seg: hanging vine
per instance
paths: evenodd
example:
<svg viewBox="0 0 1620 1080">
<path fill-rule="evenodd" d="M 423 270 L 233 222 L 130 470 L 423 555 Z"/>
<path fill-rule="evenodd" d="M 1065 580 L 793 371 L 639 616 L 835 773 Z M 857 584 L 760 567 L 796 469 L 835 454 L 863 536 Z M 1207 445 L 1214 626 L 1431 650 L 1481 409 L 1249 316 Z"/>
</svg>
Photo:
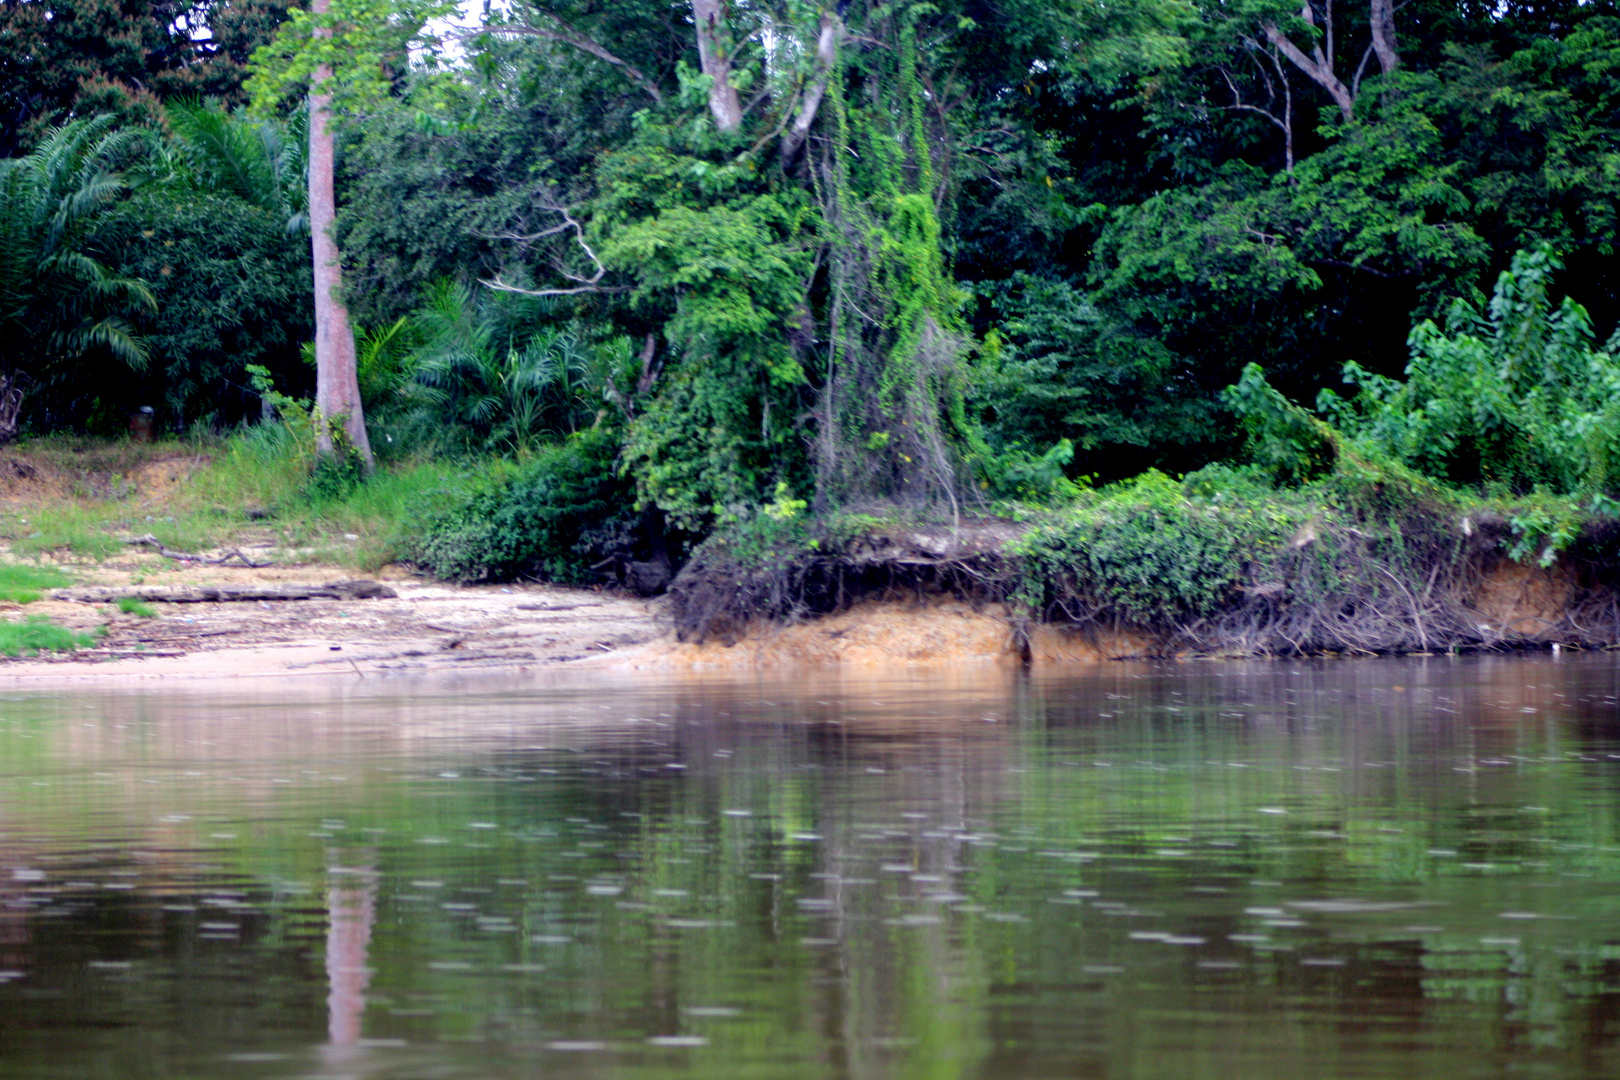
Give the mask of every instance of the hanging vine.
<svg viewBox="0 0 1620 1080">
<path fill-rule="evenodd" d="M 967 418 L 963 402 L 965 361 L 970 344 L 958 313 L 960 299 L 948 269 L 938 213 L 942 183 L 933 158 L 942 133 L 930 131 L 917 37 L 917 8 L 874 12 L 861 49 L 846 49 L 828 89 L 832 128 L 817 159 L 815 185 L 830 244 L 826 306 L 829 344 L 815 451 L 820 506 L 877 498 L 909 504 L 946 504 L 958 510 L 964 466 L 983 450 L 984 442 Z"/>
</svg>

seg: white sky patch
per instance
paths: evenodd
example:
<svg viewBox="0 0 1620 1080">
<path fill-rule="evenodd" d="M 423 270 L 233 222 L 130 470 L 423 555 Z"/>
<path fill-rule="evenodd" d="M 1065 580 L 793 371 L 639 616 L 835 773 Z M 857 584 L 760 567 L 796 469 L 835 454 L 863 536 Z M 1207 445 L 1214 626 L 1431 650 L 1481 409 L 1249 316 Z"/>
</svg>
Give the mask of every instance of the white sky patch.
<svg viewBox="0 0 1620 1080">
<path fill-rule="evenodd" d="M 441 43 L 438 53 L 439 62 L 452 67 L 459 66 L 465 61 L 465 49 L 461 41 L 456 38 L 458 34 L 477 29 L 492 15 L 508 15 L 511 11 L 511 4 L 506 0 L 463 0 L 455 15 L 441 19 L 430 20 L 424 28 L 425 32 L 439 39 Z"/>
</svg>

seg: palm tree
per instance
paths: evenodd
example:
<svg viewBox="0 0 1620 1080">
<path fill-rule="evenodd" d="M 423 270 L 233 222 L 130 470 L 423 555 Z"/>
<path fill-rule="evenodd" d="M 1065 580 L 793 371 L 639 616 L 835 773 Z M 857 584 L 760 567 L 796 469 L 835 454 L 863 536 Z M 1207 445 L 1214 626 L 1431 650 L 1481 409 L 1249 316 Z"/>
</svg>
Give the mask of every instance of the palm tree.
<svg viewBox="0 0 1620 1080">
<path fill-rule="evenodd" d="M 120 315 L 136 307 L 156 308 L 152 295 L 142 282 L 114 274 L 79 248 L 90 216 L 127 189 L 118 167 L 143 141 L 139 132 L 114 130 L 112 117 L 76 121 L 51 132 L 26 157 L 0 160 L 0 444 L 16 438 L 25 383 L 55 375 L 60 367 L 98 348 L 138 369 L 145 365 L 146 353 Z"/>
<path fill-rule="evenodd" d="M 208 193 L 232 196 L 283 218 L 290 235 L 309 232 L 307 197 L 307 114 L 298 112 L 284 120 L 250 120 L 243 111 L 229 112 L 216 99 L 199 102 L 169 102 L 164 112 L 174 136 L 173 144 L 162 144 L 176 159 L 167 163 L 168 174 L 184 174 L 193 186 Z"/>
<path fill-rule="evenodd" d="M 503 294 L 475 293 L 464 284 L 446 280 L 432 285 L 423 305 L 411 319 L 416 344 L 404 364 L 409 379 L 401 389 L 415 421 L 423 425 L 451 425 L 481 441 L 484 448 L 524 456 L 574 430 L 588 414 L 590 351 L 572 329 L 539 323 L 535 302 Z"/>
</svg>

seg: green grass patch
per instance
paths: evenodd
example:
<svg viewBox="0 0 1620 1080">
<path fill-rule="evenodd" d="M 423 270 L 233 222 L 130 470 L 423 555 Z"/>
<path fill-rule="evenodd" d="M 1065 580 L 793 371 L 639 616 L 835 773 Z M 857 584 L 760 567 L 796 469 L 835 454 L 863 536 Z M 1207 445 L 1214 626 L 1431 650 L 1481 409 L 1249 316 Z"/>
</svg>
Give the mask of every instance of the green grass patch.
<svg viewBox="0 0 1620 1080">
<path fill-rule="evenodd" d="M 68 574 L 51 567 L 10 564 L 0 564 L 0 601 L 22 604 L 31 603 L 41 599 L 43 589 L 66 587 L 72 583 L 72 579 Z"/>
<path fill-rule="evenodd" d="M 67 552 L 77 555 L 98 558 L 110 556 L 120 548 L 119 539 L 108 530 L 108 514 L 100 504 L 72 502 L 41 505 L 10 522 L 11 546 L 14 553 L 23 556 L 33 556 L 46 553 Z"/>
<path fill-rule="evenodd" d="M 156 616 L 156 611 L 149 605 L 135 597 L 125 596 L 117 599 L 117 606 L 120 612 L 126 614 L 133 614 L 143 618 L 152 618 Z"/>
<path fill-rule="evenodd" d="M 518 466 L 500 458 L 457 459 L 409 458 L 381 464 L 374 475 L 335 483 L 319 483 L 308 473 L 309 453 L 286 426 L 274 422 L 247 428 L 225 438 L 202 443 L 147 445 L 56 437 L 28 442 L 18 448 L 40 470 L 40 494 L 0 513 L 0 537 L 18 557 L 53 555 L 105 561 L 125 550 L 125 539 L 150 534 L 173 552 L 203 552 L 226 546 L 268 543 L 281 550 L 266 552 L 276 560 L 327 561 L 369 572 L 412 554 L 428 526 L 509 477 Z M 137 475 L 139 469 L 175 461 L 168 484 L 148 492 Z"/>
<path fill-rule="evenodd" d="M 77 632 L 57 624 L 42 616 L 33 616 L 22 622 L 0 622 L 0 652 L 9 657 L 32 656 L 47 651 L 70 651 L 95 645 L 101 635 L 97 632 Z"/>
</svg>

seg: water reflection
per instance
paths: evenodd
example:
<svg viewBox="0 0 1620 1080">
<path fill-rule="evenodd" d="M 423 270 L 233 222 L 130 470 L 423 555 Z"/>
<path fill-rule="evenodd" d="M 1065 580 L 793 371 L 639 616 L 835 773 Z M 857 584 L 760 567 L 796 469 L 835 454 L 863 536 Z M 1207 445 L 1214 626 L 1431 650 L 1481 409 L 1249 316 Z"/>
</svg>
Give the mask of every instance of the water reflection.
<svg viewBox="0 0 1620 1080">
<path fill-rule="evenodd" d="M 542 685 L 309 684 L 268 694 L 22 694 L 0 704 L 0 1076 L 527 1077 L 535 1075 L 838 1077 L 1245 1076 L 1456 1074 L 1612 1075 L 1620 1064 L 1620 815 L 1616 664 L 1605 657 L 1316 664 L 1112 666 L 1065 679 L 962 675 L 916 681 Z"/>
</svg>

